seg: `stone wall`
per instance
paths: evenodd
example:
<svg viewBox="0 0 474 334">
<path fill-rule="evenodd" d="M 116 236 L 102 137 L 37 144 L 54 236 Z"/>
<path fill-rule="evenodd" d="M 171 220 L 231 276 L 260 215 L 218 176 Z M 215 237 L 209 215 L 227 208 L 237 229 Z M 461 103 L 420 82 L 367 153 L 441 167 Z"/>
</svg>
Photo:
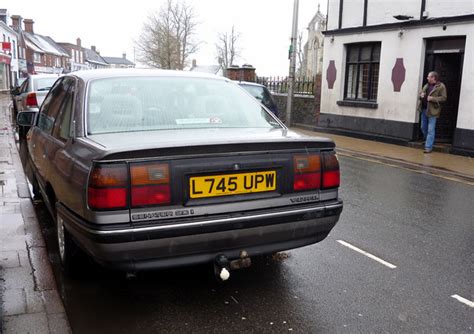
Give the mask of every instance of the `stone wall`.
<svg viewBox="0 0 474 334">
<path fill-rule="evenodd" d="M 294 95 L 292 116 L 291 123 L 292 126 L 298 125 L 315 126 L 317 125 L 320 112 L 321 84 L 321 77 L 320 75 L 316 77 L 315 94 L 310 96 L 304 95 Z M 277 105 L 279 113 L 279 117 L 282 121 L 286 122 L 286 116 L 287 94 L 272 93 L 272 95 Z"/>
<path fill-rule="evenodd" d="M 316 125 L 316 105 L 314 96 L 295 95 L 293 100 L 292 125 L 302 124 L 311 125 Z M 286 118 L 287 94 L 273 94 L 273 97 L 277 105 L 280 119 L 285 122 Z"/>
</svg>

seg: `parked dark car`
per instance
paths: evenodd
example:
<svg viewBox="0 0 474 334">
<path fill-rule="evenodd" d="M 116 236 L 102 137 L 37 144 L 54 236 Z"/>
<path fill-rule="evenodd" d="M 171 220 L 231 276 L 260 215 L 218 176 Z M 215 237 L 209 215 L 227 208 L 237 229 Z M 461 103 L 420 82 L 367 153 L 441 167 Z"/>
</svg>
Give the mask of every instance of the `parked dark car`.
<svg viewBox="0 0 474 334">
<path fill-rule="evenodd" d="M 11 93 L 12 95 L 14 118 L 19 112 L 26 111 L 32 114 L 30 117 L 34 117 L 50 89 L 56 80 L 58 79 L 58 75 L 52 74 L 36 74 L 34 75 L 30 75 L 23 81 L 19 87 L 12 89 Z M 18 127 L 18 132 L 21 139 L 24 139 L 25 135 L 29 129 L 29 126 L 23 127 Z"/>
<path fill-rule="evenodd" d="M 286 250 L 319 242 L 325 238 L 337 222 L 343 205 L 338 197 L 339 167 L 332 140 L 303 136 L 289 131 L 280 121 L 234 83 L 227 79 L 186 72 L 144 70 L 91 70 L 64 75 L 54 85 L 44 101 L 36 122 L 27 135 L 29 168 L 27 173 L 36 193 L 40 193 L 55 219 L 61 261 L 66 268 L 73 266 L 75 245 L 103 265 L 126 270 L 138 270 L 194 264 L 214 261 L 221 271 L 249 265 L 251 256 Z"/>
<path fill-rule="evenodd" d="M 279 114 L 277 106 L 268 88 L 263 85 L 252 82 L 239 81 L 238 84 L 242 87 L 254 97 L 261 103 L 271 111 L 273 112 L 275 116 L 279 117 Z"/>
</svg>

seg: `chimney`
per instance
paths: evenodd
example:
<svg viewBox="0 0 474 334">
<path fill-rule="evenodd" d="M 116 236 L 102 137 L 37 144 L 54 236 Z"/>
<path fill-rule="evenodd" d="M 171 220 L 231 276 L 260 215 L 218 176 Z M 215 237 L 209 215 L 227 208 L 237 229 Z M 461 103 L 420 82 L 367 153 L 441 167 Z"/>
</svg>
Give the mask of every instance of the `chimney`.
<svg viewBox="0 0 474 334">
<path fill-rule="evenodd" d="M 8 16 L 7 9 L 0 9 L 0 20 L 4 22 L 6 25 L 7 23 L 7 18 Z"/>
<path fill-rule="evenodd" d="M 25 27 L 25 31 L 30 33 L 34 34 L 33 27 L 34 21 L 31 19 L 24 19 L 23 22 Z"/>
<path fill-rule="evenodd" d="M 125 52 L 122 54 L 124 60 L 125 58 L 126 60 L 126 53 Z"/>
<path fill-rule="evenodd" d="M 76 39 L 76 43 L 78 47 L 81 47 L 81 39 L 79 37 Z"/>
<path fill-rule="evenodd" d="M 192 68 L 196 67 L 197 66 L 197 62 L 196 59 L 193 59 L 192 62 Z"/>
<path fill-rule="evenodd" d="M 91 48 L 92 51 L 96 52 L 96 46 L 94 45 L 92 45 Z"/>
<path fill-rule="evenodd" d="M 12 22 L 12 27 L 15 29 L 21 30 L 21 19 L 22 19 L 20 15 L 13 15 L 11 16 Z"/>
</svg>

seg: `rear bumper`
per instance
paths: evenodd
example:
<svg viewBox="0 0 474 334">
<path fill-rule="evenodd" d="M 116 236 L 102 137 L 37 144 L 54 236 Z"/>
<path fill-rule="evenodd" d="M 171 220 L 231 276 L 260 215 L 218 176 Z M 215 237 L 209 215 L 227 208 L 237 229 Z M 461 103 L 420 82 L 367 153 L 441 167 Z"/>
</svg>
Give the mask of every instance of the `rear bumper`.
<svg viewBox="0 0 474 334">
<path fill-rule="evenodd" d="M 316 206 L 256 211 L 223 216 L 210 219 L 174 220 L 165 224 L 150 223 L 140 226 L 101 226 L 88 224 L 62 206 L 58 205 L 58 213 L 64 218 L 66 228 L 78 244 L 82 248 L 98 262 L 108 267 L 125 270 L 141 270 L 195 264 L 213 261 L 220 253 L 231 259 L 238 258 L 241 250 L 246 250 L 250 256 L 270 253 L 300 247 L 318 242 L 325 238 L 338 221 L 343 204 L 338 200 Z"/>
</svg>

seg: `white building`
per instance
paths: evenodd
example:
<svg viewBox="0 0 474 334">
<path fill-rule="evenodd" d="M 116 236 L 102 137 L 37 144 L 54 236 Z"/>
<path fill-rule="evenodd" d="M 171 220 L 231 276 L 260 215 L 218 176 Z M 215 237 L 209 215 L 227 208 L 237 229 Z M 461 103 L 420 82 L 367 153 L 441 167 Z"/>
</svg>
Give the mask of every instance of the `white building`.
<svg viewBox="0 0 474 334">
<path fill-rule="evenodd" d="M 10 89 L 10 87 L 16 83 L 19 77 L 19 69 L 17 49 L 18 43 L 18 34 L 7 24 L 8 20 L 8 14 L 6 9 L 0 9 L 0 91 Z"/>
<path fill-rule="evenodd" d="M 333 131 L 368 137 L 380 137 L 390 141 L 403 142 L 420 140 L 419 115 L 416 110 L 418 93 L 429 71 L 436 70 L 447 87 L 448 100 L 443 106 L 443 111 L 437 123 L 436 142 L 452 143 L 452 151 L 470 155 L 474 155 L 474 83 L 474 0 L 329 0 L 327 30 L 325 31 L 321 110 L 318 127 Z"/>
</svg>

